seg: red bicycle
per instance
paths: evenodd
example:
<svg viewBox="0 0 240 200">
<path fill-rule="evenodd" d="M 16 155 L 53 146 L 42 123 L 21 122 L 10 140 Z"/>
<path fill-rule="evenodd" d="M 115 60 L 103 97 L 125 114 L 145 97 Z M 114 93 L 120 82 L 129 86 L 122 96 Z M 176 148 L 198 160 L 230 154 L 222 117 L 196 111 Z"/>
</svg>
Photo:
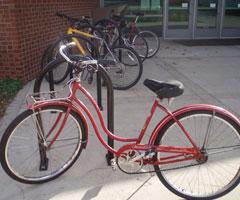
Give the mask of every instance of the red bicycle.
<svg viewBox="0 0 240 200">
<path fill-rule="evenodd" d="M 154 170 L 162 183 L 175 194 L 187 199 L 212 199 L 220 197 L 229 192 L 239 185 L 240 179 L 240 120 L 232 114 L 224 109 L 213 105 L 201 104 L 190 105 L 172 112 L 160 103 L 163 98 L 173 98 L 182 94 L 184 89 L 182 83 L 175 81 L 162 82 L 148 79 L 144 81 L 145 86 L 155 93 L 157 97 L 152 105 L 150 113 L 138 137 L 130 138 L 119 137 L 111 133 L 107 128 L 100 110 L 92 96 L 81 84 L 81 74 L 84 70 L 99 71 L 104 78 L 109 79 L 106 71 L 96 60 L 74 61 L 69 60 L 75 67 L 76 76 L 68 84 L 70 91 L 69 97 L 63 98 L 47 99 L 31 97 L 35 101 L 8 126 L 1 140 L 0 151 L 1 165 L 9 176 L 18 181 L 31 184 L 42 183 L 55 179 L 71 167 L 80 155 L 82 150 L 87 147 L 88 139 L 88 126 L 85 115 L 89 118 L 95 131 L 96 135 L 104 147 L 115 155 L 114 161 L 122 171 L 130 174 L 147 172 L 142 171 L 143 167 L 152 165 Z M 93 116 L 87 107 L 76 95 L 77 91 L 81 92 L 93 106 L 101 123 L 101 127 L 108 136 L 115 140 L 127 143 L 118 149 L 114 149 L 106 143 L 100 133 L 99 129 Z M 142 143 L 142 139 L 153 116 L 158 108 L 167 114 L 156 126 L 146 144 Z"/>
</svg>

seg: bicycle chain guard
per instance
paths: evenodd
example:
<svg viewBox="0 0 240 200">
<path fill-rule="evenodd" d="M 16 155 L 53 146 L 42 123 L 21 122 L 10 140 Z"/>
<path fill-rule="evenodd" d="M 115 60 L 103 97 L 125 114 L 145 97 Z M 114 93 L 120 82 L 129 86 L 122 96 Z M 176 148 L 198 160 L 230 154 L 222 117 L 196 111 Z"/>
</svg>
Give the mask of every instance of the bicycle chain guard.
<svg viewBox="0 0 240 200">
<path fill-rule="evenodd" d="M 116 162 L 120 170 L 126 173 L 136 173 L 140 171 L 142 169 L 143 165 L 143 157 L 142 157 L 140 152 L 132 149 L 128 149 L 128 150 L 123 151 L 120 155 L 116 160 Z"/>
</svg>

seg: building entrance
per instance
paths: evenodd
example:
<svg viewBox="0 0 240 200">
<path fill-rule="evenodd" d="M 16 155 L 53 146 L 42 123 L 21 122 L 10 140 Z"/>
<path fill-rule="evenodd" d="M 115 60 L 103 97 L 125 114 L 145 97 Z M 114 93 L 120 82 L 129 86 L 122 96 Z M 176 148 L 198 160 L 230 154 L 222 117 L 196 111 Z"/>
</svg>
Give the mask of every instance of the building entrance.
<svg viewBox="0 0 240 200">
<path fill-rule="evenodd" d="M 233 0 L 184 0 L 180 1 L 174 0 L 164 0 L 164 11 L 163 16 L 164 20 L 163 31 L 163 35 L 165 39 L 190 39 L 213 38 L 221 38 L 240 37 L 240 0 Z"/>
</svg>

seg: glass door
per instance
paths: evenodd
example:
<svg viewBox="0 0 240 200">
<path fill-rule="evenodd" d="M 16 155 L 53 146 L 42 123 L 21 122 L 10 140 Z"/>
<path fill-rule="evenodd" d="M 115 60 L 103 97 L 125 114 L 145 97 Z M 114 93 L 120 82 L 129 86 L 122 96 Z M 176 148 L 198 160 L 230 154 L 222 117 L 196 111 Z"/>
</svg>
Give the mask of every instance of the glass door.
<svg viewBox="0 0 240 200">
<path fill-rule="evenodd" d="M 165 38 L 185 38 L 187 39 L 192 38 L 193 28 L 193 16 L 194 0 L 166 0 L 165 3 L 165 15 L 164 13 L 165 19 L 165 23 L 164 27 L 165 33 L 164 33 Z"/>
<path fill-rule="evenodd" d="M 139 18 L 137 25 L 140 29 L 146 30 L 150 30 L 154 32 L 159 35 L 162 35 L 162 21 L 163 15 L 162 17 L 163 7 L 163 0 L 105 0 L 105 7 L 107 7 L 112 10 L 113 9 L 119 10 L 118 9 L 118 7 L 124 7 L 121 12 L 120 14 L 124 16 L 129 20 L 127 21 L 133 21 L 136 17 L 135 13 L 138 12 L 143 12 L 144 16 Z"/>
<path fill-rule="evenodd" d="M 225 4 L 224 3 L 223 13 L 224 11 L 222 30 L 222 37 L 240 37 L 240 0 L 225 0 L 224 2 Z"/>
<path fill-rule="evenodd" d="M 202 37 L 212 38 L 216 38 L 220 37 L 221 13 L 222 3 L 221 5 L 222 0 L 198 0 L 197 3 L 196 21 L 195 26 L 195 38 Z"/>
</svg>

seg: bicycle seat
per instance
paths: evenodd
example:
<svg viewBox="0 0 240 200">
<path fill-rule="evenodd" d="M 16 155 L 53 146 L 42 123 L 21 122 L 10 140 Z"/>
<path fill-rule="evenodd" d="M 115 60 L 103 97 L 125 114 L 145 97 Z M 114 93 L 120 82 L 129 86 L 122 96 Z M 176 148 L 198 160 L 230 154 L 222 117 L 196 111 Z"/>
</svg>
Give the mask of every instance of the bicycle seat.
<svg viewBox="0 0 240 200">
<path fill-rule="evenodd" d="M 144 13 L 142 12 L 133 12 L 134 15 L 142 17 L 144 16 Z"/>
<path fill-rule="evenodd" d="M 162 99 L 163 98 L 170 98 L 174 97 L 179 96 L 182 94 L 183 94 L 184 88 L 183 84 L 180 82 L 175 80 L 167 81 L 159 81 L 150 79 L 146 79 L 144 82 L 144 85 L 150 89 L 152 91 L 157 94 L 158 97 Z"/>
</svg>

